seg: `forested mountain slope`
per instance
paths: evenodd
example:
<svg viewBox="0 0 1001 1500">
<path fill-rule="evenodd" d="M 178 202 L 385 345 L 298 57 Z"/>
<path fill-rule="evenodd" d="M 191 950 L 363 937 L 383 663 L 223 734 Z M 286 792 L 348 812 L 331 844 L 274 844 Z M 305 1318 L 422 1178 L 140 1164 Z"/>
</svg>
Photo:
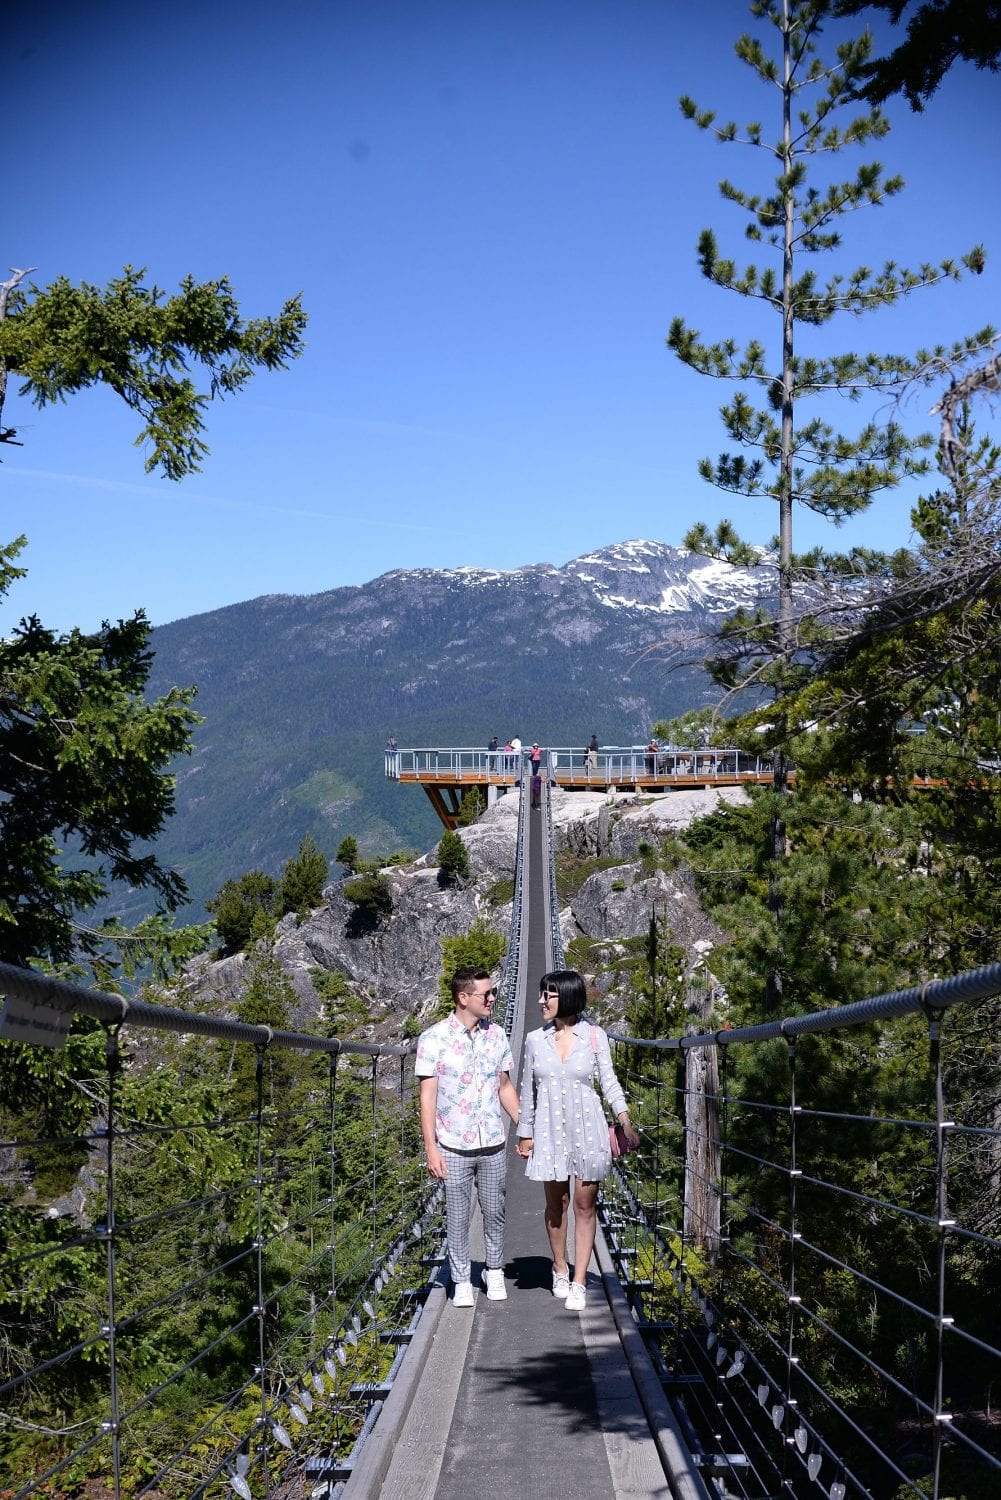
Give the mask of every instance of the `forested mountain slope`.
<svg viewBox="0 0 1001 1500">
<path fill-rule="evenodd" d="M 160 627 L 154 633 L 155 662 L 149 691 L 194 683 L 203 723 L 196 732 L 194 755 L 178 764 L 177 810 L 158 843 L 162 858 L 181 868 L 191 887 L 193 917 L 221 882 L 255 866 L 274 874 L 308 831 L 329 855 L 348 831 L 368 850 L 430 845 L 440 830 L 423 794 L 385 782 L 382 750 L 390 732 L 401 745 L 484 745 L 492 734 L 583 745 L 593 731 L 604 744 L 645 740 L 653 721 L 701 704 L 708 682 L 696 668 L 667 674 L 659 646 L 753 599 L 759 586 L 755 573 L 715 563 L 664 543 L 635 541 L 609 547 L 557 567 L 541 563 L 506 572 L 473 569 L 394 571 L 363 585 L 311 596 L 267 596 Z"/>
</svg>

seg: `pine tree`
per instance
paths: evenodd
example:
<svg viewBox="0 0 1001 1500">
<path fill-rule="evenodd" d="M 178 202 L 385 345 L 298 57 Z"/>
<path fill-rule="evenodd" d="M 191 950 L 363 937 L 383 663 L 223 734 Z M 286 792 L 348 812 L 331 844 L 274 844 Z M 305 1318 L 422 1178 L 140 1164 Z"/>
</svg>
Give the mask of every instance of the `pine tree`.
<svg viewBox="0 0 1001 1500">
<path fill-rule="evenodd" d="M 727 433 L 740 451 L 702 460 L 698 469 L 705 480 L 740 497 L 772 499 L 778 510 L 777 572 L 778 619 L 769 636 L 781 656 L 794 645 L 794 568 L 798 562 L 820 565 L 822 556 L 793 557 L 793 510 L 799 504 L 837 524 L 866 507 L 881 491 L 927 469 L 928 437 L 908 437 L 897 423 L 868 422 L 853 436 L 839 432 L 820 415 L 797 425 L 800 402 L 835 392 L 852 398 L 899 389 L 926 360 L 927 354 L 803 354 L 797 343 L 801 330 L 821 328 L 841 314 L 857 315 L 897 303 L 915 291 L 962 274 L 954 260 L 908 269 L 889 261 L 878 272 L 864 265 L 849 272 L 837 268 L 822 282 L 809 262 L 840 250 L 839 220 L 862 207 L 878 207 L 904 187 L 900 176 L 887 177 L 878 161 L 866 163 L 845 179 L 814 185 L 807 180 L 812 159 L 883 138 L 890 126 L 878 108 L 866 109 L 839 125 L 835 116 L 853 107 L 871 50 L 869 35 L 841 42 L 829 63 L 816 55 L 816 41 L 835 7 L 831 0 L 756 0 L 750 10 L 778 32 L 779 56 L 771 56 L 760 41 L 745 34 L 736 43 L 736 53 L 781 100 L 781 135 L 771 142 L 760 123 L 722 123 L 687 96 L 681 100 L 682 114 L 722 142 L 749 145 L 773 158 L 779 169 L 771 191 L 746 190 L 724 179 L 719 192 L 747 214 L 746 237 L 770 251 L 770 263 L 743 265 L 719 253 L 715 232 L 704 229 L 698 247 L 700 271 L 709 282 L 759 302 L 774 317 L 775 352 L 755 338 L 740 352 L 733 338 L 709 345 L 679 316 L 672 323 L 667 345 L 696 372 L 742 383 L 760 392 L 757 402 L 742 388 L 720 410 Z M 759 552 L 740 539 L 729 520 L 712 533 L 701 523 L 685 539 L 692 549 L 747 565 L 761 561 Z M 983 250 L 975 247 L 961 262 L 975 273 L 983 269 Z M 731 684 L 739 679 L 738 669 L 719 667 Z M 744 616 L 739 623 L 744 630 L 765 620 Z"/>
<path fill-rule="evenodd" d="M 439 843 L 437 853 L 440 878 L 443 884 L 450 885 L 468 878 L 470 868 L 467 850 L 460 836 L 451 830 L 446 830 Z"/>
<path fill-rule="evenodd" d="M 760 41 L 746 34 L 736 42 L 736 53 L 781 100 L 781 134 L 769 141 L 760 122 L 721 124 L 686 95 L 681 101 L 683 115 L 724 143 L 748 145 L 771 156 L 779 168 L 771 191 L 746 190 L 724 179 L 720 194 L 747 214 L 746 237 L 769 251 L 769 263 L 744 265 L 720 254 L 714 231 L 703 229 L 698 246 L 700 268 L 707 281 L 758 302 L 772 314 L 776 338 L 772 355 L 762 340 L 752 338 L 741 352 L 733 338 L 709 345 L 680 316 L 671 323 L 668 346 L 696 372 L 749 385 L 760 393 L 756 402 L 742 388 L 720 409 L 726 431 L 738 450 L 699 463 L 701 477 L 727 492 L 749 499 L 771 499 L 777 507 L 777 613 L 740 611 L 725 627 L 712 671 L 729 689 L 750 682 L 778 693 L 788 690 L 811 632 L 796 628 L 794 589 L 797 572 L 820 574 L 873 565 L 871 558 L 827 559 L 820 549 L 799 559 L 793 553 L 793 511 L 799 504 L 837 524 L 868 506 L 876 495 L 927 469 L 928 436 L 911 437 L 895 422 L 867 421 L 854 436 L 840 432 L 821 414 L 799 422 L 800 402 L 834 392 L 856 399 L 866 392 L 899 390 L 927 360 L 928 354 L 801 353 L 799 332 L 824 327 L 840 314 L 855 315 L 897 303 L 917 290 L 961 275 L 954 260 L 907 270 L 891 260 L 877 272 L 864 264 L 851 271 L 836 268 L 821 282 L 810 262 L 840 250 L 839 220 L 865 206 L 878 207 L 904 187 L 900 176 L 886 177 L 879 162 L 864 163 L 849 178 L 813 185 L 808 179 L 811 160 L 884 138 L 890 126 L 878 108 L 866 108 L 839 124 L 838 113 L 856 108 L 856 92 L 872 49 L 868 34 L 841 42 L 828 63 L 816 54 L 816 41 L 835 10 L 834 0 L 755 0 L 750 11 L 778 32 L 778 57 L 771 56 Z M 780 711 L 774 711 L 770 732 L 776 794 L 770 825 L 770 901 L 774 924 L 781 918 L 776 870 L 786 854 L 787 731 Z M 724 519 L 713 533 L 701 522 L 684 539 L 691 549 L 748 566 L 763 559 Z M 778 967 L 770 975 L 766 1005 L 773 1011 L 782 1001 Z M 983 268 L 983 252 L 977 247 L 961 263 L 976 273 Z"/>
<path fill-rule="evenodd" d="M 346 835 L 339 844 L 335 855 L 335 862 L 341 865 L 351 874 L 355 873 L 358 867 L 359 853 L 357 841 L 353 835 Z"/>
<path fill-rule="evenodd" d="M 282 873 L 279 891 L 279 903 L 282 914 L 294 912 L 304 917 L 311 909 L 322 905 L 323 889 L 328 877 L 328 861 L 319 849 L 312 835 L 308 834 L 300 842 L 297 855 L 286 863 Z"/>
</svg>

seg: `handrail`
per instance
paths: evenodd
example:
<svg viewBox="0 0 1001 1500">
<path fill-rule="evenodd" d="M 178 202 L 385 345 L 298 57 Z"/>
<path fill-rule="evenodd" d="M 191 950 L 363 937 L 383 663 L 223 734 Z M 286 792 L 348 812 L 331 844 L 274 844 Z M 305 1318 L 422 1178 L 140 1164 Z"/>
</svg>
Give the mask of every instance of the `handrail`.
<svg viewBox="0 0 1001 1500">
<path fill-rule="evenodd" d="M 126 1024 L 174 1033 L 195 1035 L 236 1042 L 246 1042 L 257 1047 L 273 1047 L 336 1055 L 341 1053 L 376 1058 L 410 1056 L 416 1051 L 416 1042 L 401 1044 L 383 1044 L 360 1042 L 249 1024 L 227 1018 L 161 1006 L 111 993 L 91 990 L 32 971 L 0 962 L 0 993 L 26 1001 L 34 1006 L 63 1015 L 81 1014 L 114 1025 Z"/>
<path fill-rule="evenodd" d="M 635 1047 L 682 1051 L 717 1046 L 727 1047 L 746 1042 L 754 1043 L 779 1038 L 791 1039 L 803 1035 L 837 1031 L 877 1020 L 932 1010 L 944 1010 L 954 1004 L 982 1000 L 1001 993 L 1001 961 L 957 975 L 835 1007 L 748 1027 L 728 1027 L 717 1031 L 659 1039 L 640 1039 L 609 1031 L 609 1036 L 615 1041 Z"/>
<path fill-rule="evenodd" d="M 767 753 L 759 755 L 731 746 L 707 747 L 658 747 L 655 752 L 646 747 L 605 745 L 591 757 L 585 748 L 573 746 L 550 747 L 545 751 L 554 781 L 564 784 L 599 785 L 635 782 L 637 778 L 680 784 L 693 780 L 727 781 L 760 780 L 772 775 L 771 757 Z M 415 778 L 423 782 L 492 781 L 509 784 L 520 776 L 527 754 L 458 746 L 454 747 L 410 747 L 384 751 L 387 779 Z"/>
</svg>

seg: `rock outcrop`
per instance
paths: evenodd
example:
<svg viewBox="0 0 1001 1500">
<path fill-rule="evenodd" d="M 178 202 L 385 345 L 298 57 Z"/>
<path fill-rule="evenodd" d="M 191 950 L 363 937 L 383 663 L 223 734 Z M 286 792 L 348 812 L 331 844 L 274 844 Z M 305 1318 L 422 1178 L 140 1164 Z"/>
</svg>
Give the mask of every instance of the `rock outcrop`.
<svg viewBox="0 0 1001 1500">
<path fill-rule="evenodd" d="M 303 921 L 289 914 L 277 926 L 273 951 L 290 977 L 300 1002 L 292 1024 L 309 1026 L 322 1008 L 311 974 L 317 969 L 339 973 L 370 1016 L 369 1035 L 398 1029 L 408 1014 L 422 1018 L 436 1001 L 442 938 L 463 934 L 478 918 L 506 934 L 512 908 L 493 899 L 498 883 L 514 877 L 519 800 L 511 795 L 501 798 L 474 826 L 459 830 L 469 855 L 471 878 L 462 886 L 444 887 L 440 884 L 434 848 L 410 865 L 387 867 L 381 872 L 392 894 L 392 911 L 378 924 L 363 923 L 340 882 L 325 889 L 324 904 Z M 665 835 L 722 804 L 739 804 L 746 796 L 738 787 L 714 791 L 685 791 L 654 797 L 553 790 L 553 822 L 557 850 L 580 860 L 613 860 L 589 875 L 561 910 L 561 929 L 565 944 L 577 937 L 614 942 L 646 933 L 652 909 L 665 922 L 673 940 L 695 959 L 713 946 L 719 936 L 700 906 L 691 881 L 683 871 L 664 872 L 653 860 Z M 242 954 L 213 963 L 202 958 L 188 972 L 193 997 L 218 1010 L 235 1008 L 245 983 L 247 960 Z"/>
</svg>

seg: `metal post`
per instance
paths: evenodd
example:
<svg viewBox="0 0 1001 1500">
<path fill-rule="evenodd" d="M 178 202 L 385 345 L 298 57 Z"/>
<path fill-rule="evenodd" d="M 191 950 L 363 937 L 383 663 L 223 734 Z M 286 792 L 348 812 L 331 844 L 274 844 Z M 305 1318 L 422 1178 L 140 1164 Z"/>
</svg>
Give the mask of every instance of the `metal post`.
<svg viewBox="0 0 1001 1500">
<path fill-rule="evenodd" d="M 107 1322 L 104 1329 L 108 1344 L 110 1413 L 108 1422 L 103 1425 L 111 1437 L 114 1500 L 121 1500 L 121 1460 L 117 1362 L 115 1212 L 114 1146 L 115 1134 L 115 1086 L 121 1063 L 118 1041 L 119 1026 L 107 1028 L 105 1052 L 108 1086 L 105 1150 L 107 1205 L 103 1236 L 106 1248 L 106 1276 Z"/>
<path fill-rule="evenodd" d="M 933 1486 L 930 1500 L 940 1500 L 942 1452 L 945 1430 L 952 1417 L 945 1409 L 944 1392 L 944 1332 L 953 1319 L 946 1316 L 945 1306 L 947 1273 L 947 1234 L 956 1222 L 948 1216 L 947 1187 L 948 1178 L 947 1133 L 955 1123 L 945 1119 L 941 1053 L 942 1015 L 929 1013 L 930 1060 L 934 1075 L 936 1118 L 935 1212 L 937 1224 L 937 1321 L 933 1432 Z"/>
<path fill-rule="evenodd" d="M 254 1185 L 256 1189 L 256 1237 L 254 1243 L 256 1256 L 257 1298 L 255 1310 L 258 1322 L 258 1353 L 261 1400 L 261 1463 L 266 1497 L 271 1495 L 269 1464 L 269 1430 L 267 1397 L 265 1312 L 263 1249 L 263 1095 L 264 1049 L 257 1046 L 255 1070 L 256 1161 Z"/>
</svg>

